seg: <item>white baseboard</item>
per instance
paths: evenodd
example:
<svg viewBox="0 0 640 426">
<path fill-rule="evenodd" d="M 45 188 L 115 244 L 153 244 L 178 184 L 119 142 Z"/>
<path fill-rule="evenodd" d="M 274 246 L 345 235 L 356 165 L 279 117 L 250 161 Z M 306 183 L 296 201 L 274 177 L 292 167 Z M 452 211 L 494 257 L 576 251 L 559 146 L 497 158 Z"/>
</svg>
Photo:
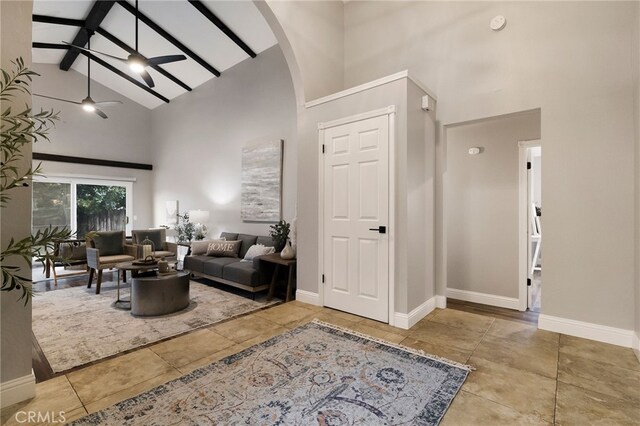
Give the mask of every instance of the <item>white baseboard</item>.
<svg viewBox="0 0 640 426">
<path fill-rule="evenodd" d="M 640 336 L 638 332 L 635 332 L 633 336 L 633 342 L 632 347 L 637 358 L 640 363 Z"/>
<path fill-rule="evenodd" d="M 436 301 L 436 308 L 443 309 L 445 309 L 447 306 L 447 298 L 448 297 L 444 296 L 437 295 L 436 297 L 435 295 Z"/>
<path fill-rule="evenodd" d="M 449 288 L 447 290 L 447 297 L 449 298 L 476 303 L 518 310 L 519 308 L 519 298 L 512 298 L 496 295 Z"/>
<path fill-rule="evenodd" d="M 404 329 L 409 329 L 419 321 L 426 316 L 435 309 L 436 305 L 436 295 L 426 301 L 410 312 L 408 314 L 395 312 L 394 315 L 394 319 L 393 326 Z"/>
<path fill-rule="evenodd" d="M 1 408 L 3 408 L 34 397 L 35 395 L 35 389 L 36 379 L 32 369 L 31 374 L 4 382 L 0 384 L 0 394 Z"/>
<path fill-rule="evenodd" d="M 298 289 L 296 292 L 296 300 L 305 303 L 317 306 L 321 306 L 320 301 L 319 295 L 320 294 Z"/>
<path fill-rule="evenodd" d="M 626 347 L 633 347 L 635 334 L 633 330 L 628 330 L 574 320 L 542 314 L 539 314 L 538 328 L 544 330 L 551 331 L 611 344 Z"/>
</svg>

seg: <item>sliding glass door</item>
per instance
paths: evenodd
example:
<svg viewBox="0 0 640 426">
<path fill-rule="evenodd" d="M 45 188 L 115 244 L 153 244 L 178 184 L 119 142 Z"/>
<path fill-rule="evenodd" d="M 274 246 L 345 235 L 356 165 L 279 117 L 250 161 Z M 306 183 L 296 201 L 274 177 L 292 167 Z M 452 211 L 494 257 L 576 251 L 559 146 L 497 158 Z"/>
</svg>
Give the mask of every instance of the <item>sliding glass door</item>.
<svg viewBox="0 0 640 426">
<path fill-rule="evenodd" d="M 101 231 L 124 230 L 128 236 L 131 232 L 130 220 L 132 207 L 132 182 L 126 181 L 114 181 L 98 179 L 50 177 L 36 179 L 33 183 L 33 213 L 32 232 L 51 226 L 68 226 L 78 239 L 83 239 L 87 232 L 94 231 Z"/>
</svg>

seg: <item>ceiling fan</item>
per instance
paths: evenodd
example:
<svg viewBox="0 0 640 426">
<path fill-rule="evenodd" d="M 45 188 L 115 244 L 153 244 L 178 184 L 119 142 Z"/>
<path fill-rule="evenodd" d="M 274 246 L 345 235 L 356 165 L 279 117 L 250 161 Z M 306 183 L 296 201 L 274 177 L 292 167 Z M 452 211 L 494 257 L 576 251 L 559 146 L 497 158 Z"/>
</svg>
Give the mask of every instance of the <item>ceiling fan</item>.
<svg viewBox="0 0 640 426">
<path fill-rule="evenodd" d="M 157 65 L 185 60 L 187 57 L 181 54 L 173 55 L 158 56 L 150 58 L 146 58 L 139 53 L 138 44 L 138 0 L 135 0 L 135 52 L 124 58 L 78 46 L 67 42 L 62 42 L 64 43 L 78 49 L 102 55 L 128 64 L 131 70 L 139 75 L 150 88 L 153 88 L 155 85 L 153 80 L 145 68 L 150 65 Z"/>
<path fill-rule="evenodd" d="M 81 105 L 84 110 L 88 112 L 92 112 L 104 119 L 106 119 L 109 117 L 97 107 L 106 107 L 121 104 L 123 103 L 120 101 L 108 101 L 96 102 L 91 98 L 90 93 L 91 82 L 90 71 L 90 65 L 92 59 L 88 58 L 87 69 L 87 97 L 80 102 L 48 96 L 33 93 L 33 95 L 39 97 L 70 103 L 78 105 Z"/>
</svg>

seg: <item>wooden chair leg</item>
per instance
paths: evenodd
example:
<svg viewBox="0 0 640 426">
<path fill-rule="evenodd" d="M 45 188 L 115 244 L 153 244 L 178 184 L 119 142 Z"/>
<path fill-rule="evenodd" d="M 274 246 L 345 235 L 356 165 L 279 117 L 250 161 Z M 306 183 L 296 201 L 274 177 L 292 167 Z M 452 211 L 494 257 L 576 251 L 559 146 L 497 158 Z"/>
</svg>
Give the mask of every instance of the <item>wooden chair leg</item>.
<svg viewBox="0 0 640 426">
<path fill-rule="evenodd" d="M 97 276 L 96 293 L 96 294 L 100 294 L 101 285 L 102 279 L 102 270 L 98 270 Z"/>
<path fill-rule="evenodd" d="M 92 268 L 89 269 L 89 274 L 87 288 L 91 288 L 92 280 L 93 282 L 94 274 L 95 270 Z"/>
</svg>

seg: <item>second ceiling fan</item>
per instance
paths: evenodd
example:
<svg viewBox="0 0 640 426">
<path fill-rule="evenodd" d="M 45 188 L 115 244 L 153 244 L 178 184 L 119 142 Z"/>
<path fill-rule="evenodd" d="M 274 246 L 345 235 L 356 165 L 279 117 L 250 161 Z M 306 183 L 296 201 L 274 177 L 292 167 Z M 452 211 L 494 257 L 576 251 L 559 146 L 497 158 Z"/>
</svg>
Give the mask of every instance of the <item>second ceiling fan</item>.
<svg viewBox="0 0 640 426">
<path fill-rule="evenodd" d="M 150 58 L 146 58 L 139 53 L 138 44 L 138 0 L 135 0 L 135 52 L 130 54 L 127 58 L 123 58 L 102 52 L 97 51 L 70 43 L 62 41 L 66 44 L 78 49 L 112 58 L 129 65 L 130 69 L 141 76 L 145 83 L 152 89 L 155 85 L 155 84 L 152 78 L 146 70 L 146 67 L 152 65 L 157 65 L 186 60 L 186 56 L 181 54 L 175 55 L 170 55 L 158 56 Z"/>
</svg>

